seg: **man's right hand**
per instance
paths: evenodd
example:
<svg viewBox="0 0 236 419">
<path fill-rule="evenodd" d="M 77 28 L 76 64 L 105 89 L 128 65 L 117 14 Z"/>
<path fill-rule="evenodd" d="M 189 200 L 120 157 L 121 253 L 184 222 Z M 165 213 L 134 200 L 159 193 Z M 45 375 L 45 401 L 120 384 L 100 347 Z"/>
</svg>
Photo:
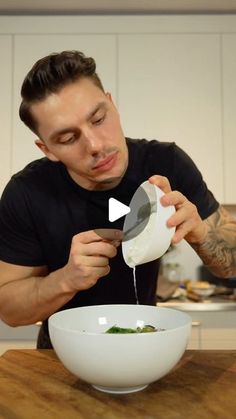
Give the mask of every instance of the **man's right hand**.
<svg viewBox="0 0 236 419">
<path fill-rule="evenodd" d="M 0 260 L 0 318 L 10 326 L 17 326 L 35 323 L 40 320 L 44 320 L 64 305 L 78 292 L 92 287 L 102 277 L 108 274 L 110 270 L 109 263 L 109 259 L 115 256 L 123 235 L 120 230 L 108 229 L 103 230 L 89 231 L 78 234 L 73 237 L 71 247 L 68 263 L 64 267 L 50 273 L 49 274 L 47 266 L 25 266 L 10 264 Z"/>
<path fill-rule="evenodd" d="M 99 230 L 93 230 L 80 233 L 74 236 L 72 240 L 71 248 L 68 263 L 62 268 L 63 274 L 63 287 L 66 292 L 75 292 L 87 289 L 93 286 L 101 277 L 105 276 L 110 272 L 109 259 L 117 255 L 117 248 L 120 244 L 123 234 L 120 230 L 112 229 L 101 229 Z"/>
</svg>

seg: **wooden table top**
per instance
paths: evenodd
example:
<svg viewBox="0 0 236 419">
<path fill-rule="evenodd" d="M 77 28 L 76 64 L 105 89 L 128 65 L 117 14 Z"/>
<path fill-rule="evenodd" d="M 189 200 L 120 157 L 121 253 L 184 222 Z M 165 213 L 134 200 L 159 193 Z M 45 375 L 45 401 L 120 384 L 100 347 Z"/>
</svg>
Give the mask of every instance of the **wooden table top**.
<svg viewBox="0 0 236 419">
<path fill-rule="evenodd" d="M 236 419 L 236 351 L 186 351 L 183 357 L 176 367 L 166 376 L 150 385 L 144 391 L 122 395 L 113 395 L 98 391 L 66 370 L 52 350 L 10 350 L 0 357 L 0 419 L 68 419 L 72 418 L 81 419 L 171 419 Z"/>
</svg>

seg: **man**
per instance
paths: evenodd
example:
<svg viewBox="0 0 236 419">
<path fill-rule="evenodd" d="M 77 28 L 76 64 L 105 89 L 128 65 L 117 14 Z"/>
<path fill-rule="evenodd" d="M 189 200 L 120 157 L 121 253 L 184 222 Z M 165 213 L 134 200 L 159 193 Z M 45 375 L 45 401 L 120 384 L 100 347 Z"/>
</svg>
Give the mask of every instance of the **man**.
<svg viewBox="0 0 236 419">
<path fill-rule="evenodd" d="M 50 347 L 47 324 L 48 317 L 57 310 L 86 305 L 114 303 L 135 303 L 135 292 L 133 286 L 132 271 L 123 261 L 121 247 L 123 219 L 112 224 L 108 222 L 107 203 L 111 196 L 128 205 L 134 192 L 141 183 L 147 179 L 161 188 L 165 194 L 162 199 L 162 205 L 174 205 L 177 211 L 168 221 L 168 225 L 177 227 L 172 243 L 179 243 L 184 237 L 200 256 L 205 264 L 214 274 L 224 277 L 234 276 L 236 272 L 235 259 L 236 223 L 218 203 L 207 188 L 200 173 L 190 158 L 173 143 L 161 143 L 157 141 L 133 140 L 124 137 L 118 113 L 110 94 L 105 92 L 97 74 L 94 60 L 76 51 L 65 51 L 58 54 L 53 54 L 38 61 L 26 76 L 22 88 L 21 119 L 38 137 L 35 143 L 47 157 L 33 162 L 11 179 L 2 196 L 0 211 L 0 318 L 11 326 L 31 324 L 43 320 L 37 347 Z M 154 261 L 137 267 L 137 291 L 140 304 L 155 304 L 156 280 L 160 261 Z"/>
</svg>

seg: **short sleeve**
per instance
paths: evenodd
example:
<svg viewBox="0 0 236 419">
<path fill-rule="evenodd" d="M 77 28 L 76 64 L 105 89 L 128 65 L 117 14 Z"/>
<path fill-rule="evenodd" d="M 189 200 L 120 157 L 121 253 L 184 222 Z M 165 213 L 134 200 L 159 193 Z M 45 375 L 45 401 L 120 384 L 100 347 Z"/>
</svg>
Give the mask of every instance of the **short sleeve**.
<svg viewBox="0 0 236 419">
<path fill-rule="evenodd" d="M 189 201 L 195 204 L 202 219 L 205 219 L 212 214 L 219 208 L 219 204 L 212 193 L 208 188 L 203 178 L 201 173 L 189 155 L 176 145 L 175 144 L 174 151 L 174 169 L 176 181 L 175 187 L 188 198 Z"/>
<path fill-rule="evenodd" d="M 28 266 L 41 266 L 46 264 L 43 256 L 39 238 L 37 236 L 37 231 L 34 227 L 34 223 L 30 209 L 30 197 L 24 190 L 24 186 L 13 177 L 5 188 L 0 201 L 0 260 L 17 265 Z"/>
</svg>

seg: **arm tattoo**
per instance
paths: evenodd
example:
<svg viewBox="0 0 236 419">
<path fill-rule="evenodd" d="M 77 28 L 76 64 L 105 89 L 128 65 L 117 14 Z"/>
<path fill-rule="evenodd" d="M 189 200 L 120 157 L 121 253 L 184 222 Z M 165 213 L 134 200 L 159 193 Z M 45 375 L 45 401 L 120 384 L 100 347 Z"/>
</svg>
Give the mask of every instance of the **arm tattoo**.
<svg viewBox="0 0 236 419">
<path fill-rule="evenodd" d="M 202 260 L 205 266 L 215 275 L 219 277 L 229 278 L 235 276 L 236 276 L 236 221 L 222 206 L 218 210 L 204 221 L 206 223 L 208 232 L 203 244 L 192 244 L 192 246 Z"/>
</svg>

